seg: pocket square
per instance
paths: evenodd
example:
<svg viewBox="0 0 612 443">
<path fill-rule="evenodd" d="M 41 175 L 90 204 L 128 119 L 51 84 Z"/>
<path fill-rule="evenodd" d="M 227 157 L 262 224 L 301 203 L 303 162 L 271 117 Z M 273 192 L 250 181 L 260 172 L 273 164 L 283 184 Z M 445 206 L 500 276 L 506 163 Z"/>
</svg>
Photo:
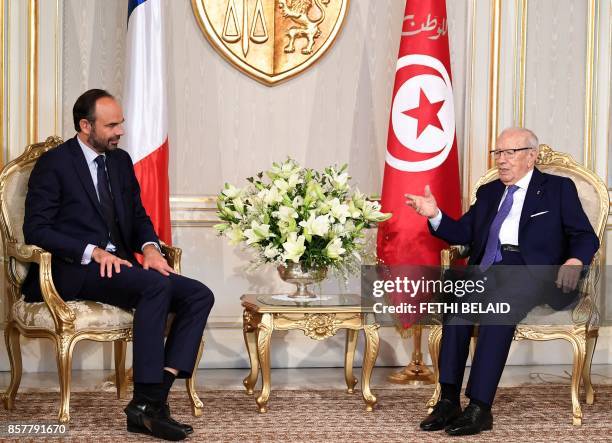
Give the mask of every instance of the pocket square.
<svg viewBox="0 0 612 443">
<path fill-rule="evenodd" d="M 540 212 L 533 214 L 530 216 L 531 218 L 541 215 L 548 213 L 550 211 L 544 211 Z"/>
</svg>

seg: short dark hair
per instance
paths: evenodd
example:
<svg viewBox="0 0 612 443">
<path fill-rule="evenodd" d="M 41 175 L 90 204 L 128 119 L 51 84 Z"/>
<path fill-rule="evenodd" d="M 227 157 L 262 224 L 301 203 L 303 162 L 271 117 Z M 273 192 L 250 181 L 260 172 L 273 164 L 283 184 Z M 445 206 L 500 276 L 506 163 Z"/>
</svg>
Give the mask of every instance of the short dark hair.
<svg viewBox="0 0 612 443">
<path fill-rule="evenodd" d="M 105 90 L 101 89 L 90 89 L 78 97 L 73 107 L 73 118 L 75 130 L 79 133 L 81 131 L 80 124 L 80 119 L 85 119 L 92 123 L 95 121 L 95 108 L 97 100 L 104 97 L 114 98 L 114 96 Z"/>
</svg>

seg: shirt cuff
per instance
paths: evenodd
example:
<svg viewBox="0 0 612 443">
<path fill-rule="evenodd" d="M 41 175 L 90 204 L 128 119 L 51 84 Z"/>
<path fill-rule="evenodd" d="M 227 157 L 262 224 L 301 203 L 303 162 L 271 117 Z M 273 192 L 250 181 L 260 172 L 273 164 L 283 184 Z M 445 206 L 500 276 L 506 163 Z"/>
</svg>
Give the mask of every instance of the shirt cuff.
<svg viewBox="0 0 612 443">
<path fill-rule="evenodd" d="M 82 256 L 81 263 L 82 265 L 86 265 L 90 263 L 92 259 L 92 255 L 93 251 L 96 247 L 96 245 L 88 244 L 86 247 Z"/>
<path fill-rule="evenodd" d="M 163 255 L 163 254 L 158 243 L 154 242 L 147 242 L 143 244 L 141 248 L 141 251 L 144 252 L 144 248 L 148 245 L 152 245 L 157 249 L 159 253 Z"/>
<path fill-rule="evenodd" d="M 431 226 L 434 231 L 436 231 L 438 228 L 441 222 L 442 218 L 442 213 L 439 209 L 437 215 L 433 217 L 428 219 Z"/>
</svg>

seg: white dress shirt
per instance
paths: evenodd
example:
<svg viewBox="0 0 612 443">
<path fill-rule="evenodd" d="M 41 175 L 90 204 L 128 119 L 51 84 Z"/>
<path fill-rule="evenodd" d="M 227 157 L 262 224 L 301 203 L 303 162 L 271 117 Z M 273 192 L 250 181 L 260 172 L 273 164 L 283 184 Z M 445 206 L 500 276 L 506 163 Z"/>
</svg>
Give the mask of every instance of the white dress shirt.
<svg viewBox="0 0 612 443">
<path fill-rule="evenodd" d="M 514 184 L 519 188 L 514 192 L 513 199 L 513 203 L 510 211 L 503 223 L 500 230 L 499 239 L 501 244 L 519 245 L 518 239 L 519 237 L 519 227 L 520 219 L 528 187 L 533 174 L 533 168 L 524 176 Z M 433 230 L 437 230 L 441 222 L 442 216 L 441 210 L 437 215 L 428 219 L 431 225 Z M 499 204 L 498 211 L 506 196 L 508 187 L 506 187 Z"/>
<path fill-rule="evenodd" d="M 77 140 L 81 148 L 86 160 L 98 199 L 99 199 L 97 173 L 98 169 L 98 165 L 95 160 L 100 155 L 106 156 L 103 154 L 99 154 L 91 148 L 84 144 L 77 135 Z M 86 265 L 91 262 L 93 250 L 97 247 L 96 245 L 88 244 L 85 249 L 81 260 L 81 264 Z M 113 243 L 109 241 L 106 246 L 105 250 L 112 253 L 116 251 L 116 247 Z M 142 245 L 143 252 L 146 246 L 150 244 L 154 245 L 159 252 L 161 252 L 159 246 L 154 242 L 147 242 Z"/>
</svg>

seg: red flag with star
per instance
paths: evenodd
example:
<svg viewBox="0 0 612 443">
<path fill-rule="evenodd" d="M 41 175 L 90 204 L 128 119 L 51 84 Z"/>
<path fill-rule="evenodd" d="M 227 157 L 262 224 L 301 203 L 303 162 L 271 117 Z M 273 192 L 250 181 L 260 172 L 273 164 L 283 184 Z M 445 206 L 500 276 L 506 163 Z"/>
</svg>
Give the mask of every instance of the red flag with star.
<svg viewBox="0 0 612 443">
<path fill-rule="evenodd" d="M 454 106 L 451 77 L 448 29 L 445 0 L 407 0 L 403 25 L 392 101 L 382 193 L 382 210 L 393 214 L 391 219 L 379 225 L 377 251 L 379 260 L 387 265 L 440 265 L 440 251 L 446 244 L 429 233 L 426 219 L 407 206 L 404 194 L 409 193 L 422 195 L 426 184 L 430 186 L 440 209 L 455 219 L 461 215 L 459 172 L 455 129 Z"/>
</svg>

